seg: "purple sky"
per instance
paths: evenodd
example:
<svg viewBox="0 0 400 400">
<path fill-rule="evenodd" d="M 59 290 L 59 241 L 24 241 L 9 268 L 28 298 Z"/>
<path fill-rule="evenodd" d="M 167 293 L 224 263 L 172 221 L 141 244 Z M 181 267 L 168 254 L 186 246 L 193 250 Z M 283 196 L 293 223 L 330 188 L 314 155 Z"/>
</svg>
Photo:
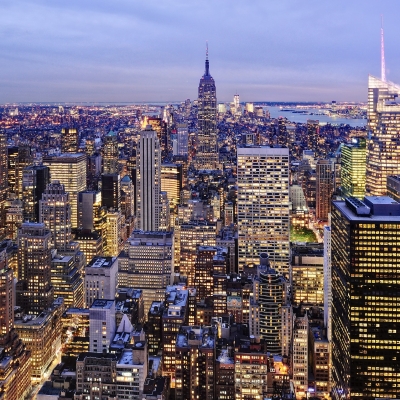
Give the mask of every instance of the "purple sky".
<svg viewBox="0 0 400 400">
<path fill-rule="evenodd" d="M 224 0 L 178 0 L 174 1 L 98 0 L 2 0 L 0 7 L 0 102 L 58 102 L 102 101 L 106 102 L 177 101 L 196 98 L 198 82 L 204 70 L 205 40 L 209 41 L 210 71 L 216 82 L 218 101 L 230 101 L 237 90 L 242 101 L 366 101 L 368 73 L 380 76 L 380 15 L 384 14 L 387 79 L 400 83 L 400 59 L 399 47 L 400 27 L 398 21 L 400 2 L 393 0 L 367 1 L 363 0 L 308 1 L 288 0 L 271 1 L 261 0 L 246 1 Z"/>
</svg>

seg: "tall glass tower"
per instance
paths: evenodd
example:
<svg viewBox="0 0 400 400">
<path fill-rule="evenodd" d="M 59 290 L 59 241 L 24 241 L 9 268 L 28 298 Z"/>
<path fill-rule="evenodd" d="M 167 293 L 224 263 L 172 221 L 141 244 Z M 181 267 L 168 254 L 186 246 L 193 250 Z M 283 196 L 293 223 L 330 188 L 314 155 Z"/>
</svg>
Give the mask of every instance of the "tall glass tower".
<svg viewBox="0 0 400 400">
<path fill-rule="evenodd" d="M 207 47 L 205 66 L 205 72 L 200 81 L 198 91 L 198 124 L 197 147 L 195 163 L 195 167 L 198 169 L 218 169 L 217 127 L 216 117 L 217 109 L 216 88 L 214 80 L 210 74 L 209 70 L 208 49 Z"/>
<path fill-rule="evenodd" d="M 366 183 L 366 191 L 367 195 L 378 196 L 387 194 L 387 177 L 391 175 L 400 175 L 400 103 L 397 98 L 400 94 L 400 87 L 394 84 L 369 75 L 368 94 L 368 122 L 369 138 L 367 144 Z"/>
</svg>

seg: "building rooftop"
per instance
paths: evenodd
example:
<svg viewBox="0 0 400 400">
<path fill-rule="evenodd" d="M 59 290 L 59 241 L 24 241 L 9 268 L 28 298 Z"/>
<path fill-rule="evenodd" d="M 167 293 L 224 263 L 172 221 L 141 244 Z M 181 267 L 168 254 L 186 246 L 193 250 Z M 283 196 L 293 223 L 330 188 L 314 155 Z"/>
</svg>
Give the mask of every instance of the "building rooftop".
<svg viewBox="0 0 400 400">
<path fill-rule="evenodd" d="M 102 309 L 109 309 L 113 306 L 114 302 L 114 300 L 96 299 L 92 304 L 90 308 L 93 309 L 93 308 Z"/>
<path fill-rule="evenodd" d="M 152 378 L 148 377 L 145 381 L 143 391 L 143 395 L 160 396 L 163 392 L 167 383 L 167 377 L 160 377 Z"/>
<path fill-rule="evenodd" d="M 87 264 L 86 268 L 90 267 L 91 268 L 111 268 L 117 259 L 116 257 L 106 257 L 96 256 Z"/>
</svg>

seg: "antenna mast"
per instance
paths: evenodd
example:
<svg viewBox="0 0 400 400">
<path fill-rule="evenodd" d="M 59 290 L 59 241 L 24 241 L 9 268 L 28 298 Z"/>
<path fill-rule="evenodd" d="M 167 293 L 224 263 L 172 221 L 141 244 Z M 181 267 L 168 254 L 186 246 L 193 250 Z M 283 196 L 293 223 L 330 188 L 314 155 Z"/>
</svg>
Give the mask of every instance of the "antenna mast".
<svg viewBox="0 0 400 400">
<path fill-rule="evenodd" d="M 384 38 L 383 19 L 383 15 L 381 15 L 381 80 L 384 82 L 386 82 L 385 63 L 384 46 Z"/>
</svg>

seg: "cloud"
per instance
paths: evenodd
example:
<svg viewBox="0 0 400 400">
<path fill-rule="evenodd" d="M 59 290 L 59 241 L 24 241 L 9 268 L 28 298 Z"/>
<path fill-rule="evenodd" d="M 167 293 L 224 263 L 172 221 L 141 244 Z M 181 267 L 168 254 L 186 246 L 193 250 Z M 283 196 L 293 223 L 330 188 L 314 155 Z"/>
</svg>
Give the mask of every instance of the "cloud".
<svg viewBox="0 0 400 400">
<path fill-rule="evenodd" d="M 170 101 L 196 97 L 198 81 L 204 69 L 205 40 L 209 40 L 211 72 L 216 81 L 218 100 L 229 101 L 237 89 L 243 100 L 305 100 L 366 100 L 367 73 L 379 74 L 379 39 L 380 13 L 385 14 L 386 54 L 390 80 L 400 82 L 400 72 L 394 66 L 400 64 L 395 42 L 400 29 L 394 17 L 400 9 L 400 4 L 386 1 L 368 3 L 362 0 L 326 2 L 314 0 L 300 3 L 294 0 L 241 2 L 204 0 L 178 1 L 93 0 L 60 2 L 45 1 L 2 0 L 0 12 L 0 102 L 38 101 Z"/>
</svg>

